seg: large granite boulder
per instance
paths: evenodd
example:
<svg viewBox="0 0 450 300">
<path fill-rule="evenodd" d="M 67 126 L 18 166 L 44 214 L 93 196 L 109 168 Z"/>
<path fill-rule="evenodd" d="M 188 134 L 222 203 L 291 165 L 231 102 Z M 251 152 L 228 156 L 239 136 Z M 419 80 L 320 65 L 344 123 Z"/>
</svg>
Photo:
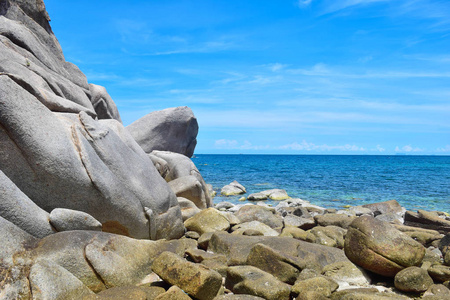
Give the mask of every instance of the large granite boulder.
<svg viewBox="0 0 450 300">
<path fill-rule="evenodd" d="M 154 150 L 170 151 L 182 154 L 188 157 L 192 157 L 197 142 L 198 124 L 196 119 L 191 109 L 186 107 L 180 107 L 170 108 L 159 111 L 152 112 L 126 127 L 129 132 L 138 143 L 142 147 L 146 153 L 150 153 Z"/>
<path fill-rule="evenodd" d="M 45 221 L 45 213 L 57 208 L 64 208 L 87 213 L 100 222 L 104 231 L 118 233 L 138 238 L 178 238 L 184 233 L 180 209 L 175 195 L 159 174 L 146 154 L 123 127 L 114 103 L 103 88 L 88 84 L 85 76 L 77 67 L 65 60 L 58 42 L 52 32 L 48 22 L 49 19 L 42 1 L 0 0 L 0 169 L 9 180 L 9 193 L 13 193 L 12 182 L 17 188 L 14 193 L 24 193 L 16 198 L 22 204 L 26 203 L 27 209 L 9 210 L 10 215 L 2 214 L 34 235 L 41 237 L 52 231 Z M 32 211 L 37 213 L 27 221 L 23 220 Z M 30 223 L 36 223 L 36 229 L 30 229 Z M 32 206 L 26 198 L 38 206 Z"/>
<path fill-rule="evenodd" d="M 344 247 L 345 253 L 350 260 L 363 268 L 384 276 L 394 277 L 399 271 L 407 267 L 420 265 L 425 254 L 425 248 L 419 243 L 407 235 L 399 231 L 392 225 L 369 216 L 361 216 L 354 220 L 351 224 L 346 234 Z"/>
</svg>

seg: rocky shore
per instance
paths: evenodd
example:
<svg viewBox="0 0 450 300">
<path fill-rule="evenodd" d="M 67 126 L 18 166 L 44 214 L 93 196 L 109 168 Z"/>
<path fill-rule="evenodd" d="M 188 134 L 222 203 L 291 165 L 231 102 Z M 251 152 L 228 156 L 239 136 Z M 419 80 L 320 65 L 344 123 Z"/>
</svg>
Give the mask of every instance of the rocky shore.
<svg viewBox="0 0 450 300">
<path fill-rule="evenodd" d="M 49 24 L 50 19 L 41 0 L 0 0 L 0 299 L 42 299 L 49 300 L 86 299 L 197 299 L 201 300 L 248 299 L 450 299 L 450 218 L 443 212 L 407 211 L 394 200 L 338 210 L 319 207 L 303 200 L 290 198 L 283 189 L 275 189 L 249 195 L 238 205 L 226 202 L 213 203 L 214 189 L 207 184 L 191 159 L 197 142 L 198 122 L 189 107 L 177 107 L 153 112 L 124 128 L 118 109 L 105 88 L 88 82 L 86 76 L 74 65 L 65 61 L 61 48 Z M 223 195 L 247 194 L 244 186 L 235 181 L 220 190 Z M 265 205 L 264 199 L 278 201 L 276 206 Z"/>
</svg>

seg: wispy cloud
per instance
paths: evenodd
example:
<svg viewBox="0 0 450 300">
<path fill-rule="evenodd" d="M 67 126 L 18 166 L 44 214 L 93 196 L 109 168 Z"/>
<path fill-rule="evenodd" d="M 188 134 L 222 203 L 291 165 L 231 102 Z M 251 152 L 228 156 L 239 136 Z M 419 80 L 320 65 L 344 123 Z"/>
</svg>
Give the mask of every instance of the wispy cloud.
<svg viewBox="0 0 450 300">
<path fill-rule="evenodd" d="M 319 145 L 312 143 L 311 143 L 304 140 L 300 143 L 296 142 L 278 147 L 278 149 L 285 150 L 308 151 L 333 151 L 335 150 L 349 152 L 357 152 L 366 151 L 366 149 L 362 147 L 360 147 L 356 145 L 347 144 L 343 145 L 331 145 L 323 144 Z"/>
<path fill-rule="evenodd" d="M 395 152 L 404 152 L 408 153 L 413 152 L 422 152 L 426 150 L 417 147 L 413 147 L 410 145 L 406 145 L 402 147 L 397 146 L 395 149 Z"/>
<path fill-rule="evenodd" d="M 450 153 L 450 145 L 446 145 L 445 147 L 441 147 L 437 149 L 437 153 L 438 152 Z"/>
</svg>

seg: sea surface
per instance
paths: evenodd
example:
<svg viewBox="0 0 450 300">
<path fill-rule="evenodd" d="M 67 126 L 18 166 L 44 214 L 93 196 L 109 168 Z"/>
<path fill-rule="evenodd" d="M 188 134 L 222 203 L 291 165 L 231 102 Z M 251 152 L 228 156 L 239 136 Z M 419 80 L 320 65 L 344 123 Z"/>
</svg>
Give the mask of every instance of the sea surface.
<svg viewBox="0 0 450 300">
<path fill-rule="evenodd" d="M 252 193 L 275 188 L 285 189 L 290 197 L 308 200 L 313 204 L 329 208 L 340 208 L 395 199 L 408 210 L 415 210 L 419 209 L 445 211 L 450 214 L 450 156 L 420 156 L 398 155 L 394 156 L 334 155 L 226 155 L 196 154 L 193 160 L 206 182 L 212 184 L 217 193 L 214 202 L 228 201 L 234 203 L 239 203 L 240 196 L 224 197 L 220 195 L 220 189 L 234 180 L 245 186 L 247 190 L 246 196 Z M 268 204 L 276 205 L 276 201 L 266 200 Z"/>
</svg>

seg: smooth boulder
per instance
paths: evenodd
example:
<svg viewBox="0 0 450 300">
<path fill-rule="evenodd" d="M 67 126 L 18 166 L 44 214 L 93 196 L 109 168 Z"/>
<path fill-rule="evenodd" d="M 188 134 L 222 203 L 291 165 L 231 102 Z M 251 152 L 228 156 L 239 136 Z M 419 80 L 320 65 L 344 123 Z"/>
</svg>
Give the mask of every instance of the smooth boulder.
<svg viewBox="0 0 450 300">
<path fill-rule="evenodd" d="M 401 270 L 407 267 L 420 265 L 425 254 L 425 249 L 422 245 L 405 234 L 399 231 L 392 225 L 369 216 L 361 216 L 354 220 L 349 227 L 345 239 L 345 244 L 344 248 L 346 256 L 354 263 L 366 269 L 378 274 L 385 276 L 393 277 Z"/>
<path fill-rule="evenodd" d="M 169 108 L 159 111 L 152 112 L 134 122 L 126 127 L 129 132 L 146 153 L 150 153 L 154 150 L 170 151 L 182 154 L 188 157 L 192 157 L 197 141 L 198 125 L 197 120 L 189 107 L 181 107 Z"/>
</svg>

